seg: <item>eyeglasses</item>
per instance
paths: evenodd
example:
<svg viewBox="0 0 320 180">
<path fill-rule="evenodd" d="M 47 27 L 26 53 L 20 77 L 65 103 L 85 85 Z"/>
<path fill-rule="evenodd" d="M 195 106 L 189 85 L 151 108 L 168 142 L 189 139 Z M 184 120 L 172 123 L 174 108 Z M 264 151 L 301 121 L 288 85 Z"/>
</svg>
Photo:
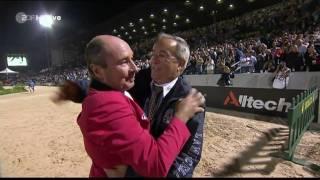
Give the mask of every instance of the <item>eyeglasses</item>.
<svg viewBox="0 0 320 180">
<path fill-rule="evenodd" d="M 169 53 L 164 52 L 160 52 L 156 53 L 157 52 L 151 52 L 150 55 L 151 59 L 154 58 L 158 58 L 160 60 L 171 61 L 172 59 L 176 59 L 177 61 L 177 57 L 167 54 Z"/>
</svg>

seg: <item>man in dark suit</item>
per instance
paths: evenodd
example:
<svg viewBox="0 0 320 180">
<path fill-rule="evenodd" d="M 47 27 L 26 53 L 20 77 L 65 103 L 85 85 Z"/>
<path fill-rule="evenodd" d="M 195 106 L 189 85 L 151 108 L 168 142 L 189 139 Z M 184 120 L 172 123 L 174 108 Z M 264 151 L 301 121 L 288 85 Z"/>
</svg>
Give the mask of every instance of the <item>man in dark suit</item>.
<svg viewBox="0 0 320 180">
<path fill-rule="evenodd" d="M 145 84 L 139 86 L 137 81 L 136 86 L 132 89 L 131 93 L 133 97 L 139 97 L 138 92 L 143 93 L 148 96 L 143 103 L 143 97 L 142 102 L 145 108 L 144 109 L 151 121 L 151 134 L 157 138 L 162 134 L 174 112 L 174 107 L 179 98 L 185 97 L 192 87 L 181 77 L 181 76 L 188 63 L 190 52 L 189 47 L 185 40 L 179 37 L 166 34 L 160 34 L 157 39 L 152 49 L 151 64 L 151 70 L 145 70 L 146 75 L 148 72 L 152 75 L 150 76 L 145 75 L 145 77 L 151 77 L 151 85 L 145 82 Z M 189 121 L 187 125 L 192 135 L 191 136 L 181 151 L 171 168 L 168 174 L 168 177 L 192 177 L 193 172 L 201 157 L 203 138 L 203 128 L 205 113 L 198 113 Z M 153 89 L 158 87 L 160 87 L 161 94 L 154 98 L 154 94 Z M 155 98 L 157 103 L 153 103 Z"/>
<path fill-rule="evenodd" d="M 166 34 L 160 34 L 157 39 L 153 47 L 151 59 L 151 69 L 140 70 L 135 79 L 135 86 L 131 89 L 129 91 L 131 95 L 141 107 L 144 107 L 144 110 L 151 121 L 151 134 L 157 139 L 164 131 L 170 122 L 170 120 L 174 114 L 175 106 L 179 99 L 185 97 L 191 89 L 191 87 L 181 76 L 188 63 L 190 52 L 189 47 L 185 40 L 179 37 Z M 170 169 L 167 177 L 192 177 L 195 168 L 199 162 L 201 157 L 203 140 L 203 128 L 205 116 L 205 112 L 198 113 L 188 121 L 187 126 L 191 134 L 191 136 L 186 143 L 177 157 Z M 63 98 L 71 100 L 75 102 L 81 102 L 84 98 L 87 88 L 73 83 L 73 91 L 68 90 L 67 86 L 64 87 Z M 128 168 L 126 176 L 128 177 L 139 176 L 133 170 L 132 168 Z M 73 95 L 69 95 L 67 91 L 73 92 Z"/>
</svg>

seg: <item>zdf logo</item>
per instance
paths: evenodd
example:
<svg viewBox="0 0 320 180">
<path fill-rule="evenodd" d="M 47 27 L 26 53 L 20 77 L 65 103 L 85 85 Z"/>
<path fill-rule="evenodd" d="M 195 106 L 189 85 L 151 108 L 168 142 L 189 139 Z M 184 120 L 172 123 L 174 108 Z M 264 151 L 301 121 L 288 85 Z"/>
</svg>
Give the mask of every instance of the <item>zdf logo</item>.
<svg viewBox="0 0 320 180">
<path fill-rule="evenodd" d="M 61 21 L 61 16 L 45 15 L 28 15 L 23 12 L 18 12 L 15 17 L 17 22 L 21 24 L 26 22 L 27 21 L 41 21 L 42 19 L 54 21 Z"/>
</svg>

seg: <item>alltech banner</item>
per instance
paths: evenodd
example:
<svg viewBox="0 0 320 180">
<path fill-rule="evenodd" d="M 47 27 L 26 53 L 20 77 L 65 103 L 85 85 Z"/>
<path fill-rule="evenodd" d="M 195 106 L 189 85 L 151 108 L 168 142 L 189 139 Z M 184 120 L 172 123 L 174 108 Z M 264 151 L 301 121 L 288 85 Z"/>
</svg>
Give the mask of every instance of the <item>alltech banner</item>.
<svg viewBox="0 0 320 180">
<path fill-rule="evenodd" d="M 300 90 L 284 90 L 272 89 L 250 88 L 241 88 L 223 87 L 201 86 L 192 86 L 206 95 L 206 105 L 209 107 L 224 109 L 234 110 L 244 112 L 274 116 L 287 117 L 288 108 L 291 106 L 292 98 L 304 91 Z"/>
</svg>

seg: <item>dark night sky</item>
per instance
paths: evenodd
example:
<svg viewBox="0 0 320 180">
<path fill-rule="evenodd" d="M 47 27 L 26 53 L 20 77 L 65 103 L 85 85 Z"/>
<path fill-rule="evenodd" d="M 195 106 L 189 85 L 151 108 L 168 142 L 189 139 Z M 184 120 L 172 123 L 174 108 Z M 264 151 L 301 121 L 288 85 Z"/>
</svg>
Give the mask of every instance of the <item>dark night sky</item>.
<svg viewBox="0 0 320 180">
<path fill-rule="evenodd" d="M 37 21 L 32 22 L 28 21 L 20 25 L 16 20 L 16 13 L 23 12 L 29 15 L 39 15 L 47 13 L 57 16 L 61 16 L 62 20 L 57 22 L 50 31 L 50 43 L 57 40 L 72 39 L 73 35 L 83 35 L 81 32 L 92 29 L 96 34 L 95 26 L 107 21 L 108 19 L 112 19 L 106 28 L 118 28 L 129 20 L 133 20 L 143 17 L 147 21 L 146 16 L 157 11 L 161 12 L 161 8 L 168 6 L 175 13 L 182 15 L 182 17 L 188 17 L 195 18 L 193 22 L 189 25 L 183 24 L 178 26 L 181 30 L 188 29 L 183 26 L 192 26 L 197 27 L 201 25 L 212 23 L 213 19 L 208 13 L 211 12 L 210 8 L 217 8 L 219 15 L 218 17 L 227 18 L 230 16 L 236 16 L 240 14 L 256 8 L 272 4 L 281 0 L 269 0 L 267 1 L 257 0 L 253 3 L 250 3 L 246 0 L 233 0 L 238 10 L 233 12 L 224 9 L 228 6 L 228 0 L 222 5 L 217 5 L 214 0 L 193 0 L 193 8 L 185 8 L 184 4 L 184 0 L 122 0 L 88 1 L 23 1 L 10 0 L 12 1 L 0 1 L 0 71 L 6 66 L 6 53 L 25 53 L 29 58 L 28 63 L 30 68 L 38 70 L 46 67 L 46 53 L 47 43 L 45 35 L 48 29 L 41 27 Z M 203 13 L 198 11 L 197 6 L 205 2 L 208 6 L 206 17 Z M 133 7 L 143 4 L 138 10 Z M 161 18 L 158 12 L 158 22 Z M 11 68 L 15 71 L 20 69 Z M 119 16 L 116 18 L 112 17 Z"/>
<path fill-rule="evenodd" d="M 45 28 L 41 27 L 37 22 L 30 22 L 30 21 L 20 24 L 16 22 L 15 17 L 18 12 L 23 12 L 27 14 L 37 14 L 39 15 L 48 12 L 54 15 L 62 17 L 62 20 L 53 26 L 51 30 L 51 37 L 55 39 L 55 40 L 70 36 L 76 31 L 88 28 L 107 20 L 107 19 L 120 13 L 140 2 L 138 1 L 123 0 L 109 1 L 102 2 L 104 1 L 0 1 L 0 70 L 6 66 L 5 59 L 7 53 L 23 53 L 32 54 L 32 62 L 29 62 L 29 65 L 41 66 L 41 64 L 44 64 L 42 60 L 45 55 L 46 42 L 45 39 Z"/>
</svg>

